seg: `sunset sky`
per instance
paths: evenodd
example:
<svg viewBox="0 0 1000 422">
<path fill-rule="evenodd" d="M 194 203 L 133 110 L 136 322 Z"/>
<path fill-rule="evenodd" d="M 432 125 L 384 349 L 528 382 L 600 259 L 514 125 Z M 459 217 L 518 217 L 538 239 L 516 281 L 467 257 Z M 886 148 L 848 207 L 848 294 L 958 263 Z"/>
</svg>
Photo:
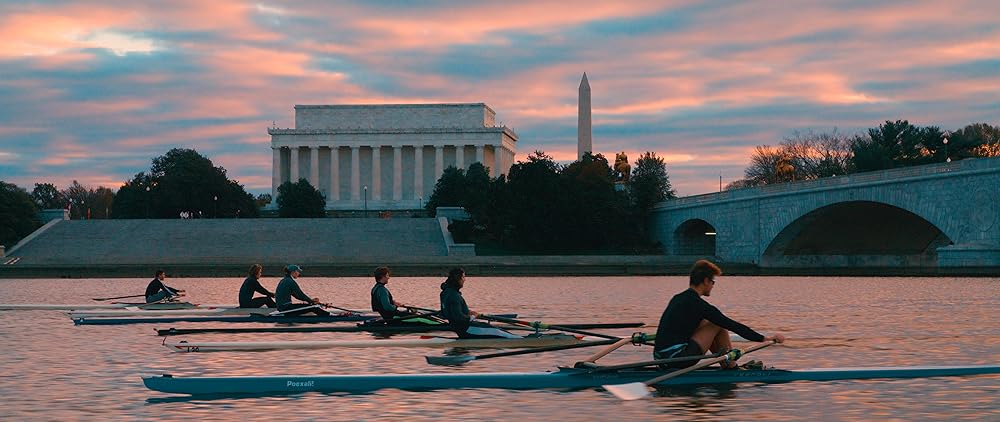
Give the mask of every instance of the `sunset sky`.
<svg viewBox="0 0 1000 422">
<path fill-rule="evenodd" d="M 0 179 L 31 190 L 34 183 L 52 182 L 62 189 L 75 179 L 86 185 L 117 188 L 126 180 L 150 167 L 150 160 L 175 147 L 194 148 L 228 170 L 228 174 L 255 193 L 270 192 L 272 158 L 267 126 L 293 127 L 295 104 L 445 103 L 483 102 L 495 109 L 500 120 L 519 134 L 517 160 L 538 149 L 566 162 L 576 157 L 577 86 L 584 71 L 592 86 L 594 149 L 611 157 L 625 150 L 633 162 L 643 150 L 665 156 L 671 181 L 681 196 L 718 190 L 720 172 L 725 183 L 740 178 L 755 144 L 774 144 L 797 131 L 838 131 L 852 134 L 889 119 L 956 129 L 974 121 L 1000 125 L 1000 1 L 965 1 L 571 1 L 254 1 L 216 0 L 164 1 L 19 1 L 0 2 Z"/>
</svg>

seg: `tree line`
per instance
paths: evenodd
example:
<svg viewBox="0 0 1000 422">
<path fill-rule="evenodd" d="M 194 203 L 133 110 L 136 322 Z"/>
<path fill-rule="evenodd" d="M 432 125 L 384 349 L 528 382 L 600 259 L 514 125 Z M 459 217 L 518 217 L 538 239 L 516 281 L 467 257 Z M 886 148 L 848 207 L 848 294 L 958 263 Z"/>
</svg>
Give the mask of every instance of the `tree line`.
<svg viewBox="0 0 1000 422">
<path fill-rule="evenodd" d="M 480 250 L 487 253 L 492 247 L 499 253 L 645 253 L 657 249 L 647 241 L 645 223 L 655 204 L 675 196 L 662 158 L 651 152 L 644 153 L 636 162 L 629 181 L 616 184 L 615 172 L 602 154 L 587 154 L 579 160 L 566 165 L 560 165 L 542 151 L 536 151 L 525 160 L 514 164 L 506 176 L 490 177 L 488 168 L 479 163 L 472 164 L 467 171 L 450 166 L 444 171 L 426 205 L 427 212 L 433 215 L 438 206 L 462 206 L 471 215 L 471 221 L 453 223 L 450 229 L 459 241 L 475 242 Z"/>
<path fill-rule="evenodd" d="M 192 149 L 175 148 L 152 160 L 150 171 L 138 173 L 116 191 L 102 186 L 95 188 L 85 186 L 74 180 L 68 188 L 60 189 L 51 183 L 36 183 L 32 192 L 13 184 L 0 181 L 0 243 L 9 247 L 42 225 L 38 215 L 40 209 L 69 209 L 70 219 L 93 219 L 180 218 L 184 216 L 195 218 L 238 218 L 259 216 L 259 208 L 270 201 L 270 195 L 251 196 L 238 181 L 228 179 L 226 170 Z"/>
<path fill-rule="evenodd" d="M 755 148 L 743 179 L 730 183 L 725 189 L 733 189 L 802 180 L 808 180 L 839 175 L 904 167 L 979 157 L 1000 157 L 1000 127 L 982 123 L 974 123 L 954 131 L 945 131 L 936 126 L 921 127 L 913 125 L 906 120 L 886 121 L 886 122 L 861 134 L 847 135 L 834 130 L 827 133 L 797 132 L 781 141 L 778 146 L 760 145 Z"/>
</svg>

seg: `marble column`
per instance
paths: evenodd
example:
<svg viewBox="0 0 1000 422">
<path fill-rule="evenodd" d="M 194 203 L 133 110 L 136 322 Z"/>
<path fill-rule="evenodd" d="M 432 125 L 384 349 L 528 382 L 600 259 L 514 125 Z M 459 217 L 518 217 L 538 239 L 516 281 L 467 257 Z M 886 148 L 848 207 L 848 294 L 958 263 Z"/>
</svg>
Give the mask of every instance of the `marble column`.
<svg viewBox="0 0 1000 422">
<path fill-rule="evenodd" d="M 359 146 L 351 146 L 351 190 L 350 197 L 352 201 L 356 201 L 360 200 L 360 171 L 359 150 Z"/>
<path fill-rule="evenodd" d="M 290 171 L 289 182 L 293 183 L 293 184 L 298 182 L 300 178 L 299 167 L 299 147 L 295 146 L 289 148 L 290 152 Z"/>
<path fill-rule="evenodd" d="M 281 182 L 281 149 L 272 147 L 272 191 L 271 195 L 272 199 L 272 205 L 276 205 L 277 193 L 277 189 Z"/>
<path fill-rule="evenodd" d="M 494 169 L 492 173 L 492 177 L 498 177 L 502 174 L 504 157 L 503 158 L 504 151 L 502 145 L 494 146 Z"/>
<path fill-rule="evenodd" d="M 328 201 L 340 201 L 340 193 L 339 189 L 340 185 L 339 176 L 340 173 L 339 168 L 339 146 L 330 146 L 330 155 L 331 159 L 330 164 L 330 184 Z"/>
<path fill-rule="evenodd" d="M 464 157 L 464 153 L 465 145 L 456 145 L 456 158 L 455 167 L 461 170 L 465 169 Z"/>
<path fill-rule="evenodd" d="M 443 173 L 444 168 L 443 165 L 443 154 L 444 146 L 435 146 L 435 175 L 434 177 L 435 181 L 440 178 Z"/>
<path fill-rule="evenodd" d="M 414 153 L 414 196 L 421 199 L 423 196 L 423 145 L 416 145 Z"/>
<path fill-rule="evenodd" d="M 480 163 L 485 166 L 486 166 L 485 159 L 485 145 L 476 145 L 475 149 L 476 151 L 476 161 Z"/>
<path fill-rule="evenodd" d="M 371 183 L 372 187 L 372 200 L 381 200 L 381 168 L 380 145 L 376 145 L 372 147 L 372 179 Z"/>
<path fill-rule="evenodd" d="M 393 146 L 393 153 L 394 163 L 393 170 L 393 200 L 397 201 L 401 200 L 402 194 L 402 152 L 402 146 Z"/>
<path fill-rule="evenodd" d="M 311 156 L 310 157 L 310 183 L 315 189 L 319 190 L 319 147 L 315 146 L 310 147 Z"/>
</svg>

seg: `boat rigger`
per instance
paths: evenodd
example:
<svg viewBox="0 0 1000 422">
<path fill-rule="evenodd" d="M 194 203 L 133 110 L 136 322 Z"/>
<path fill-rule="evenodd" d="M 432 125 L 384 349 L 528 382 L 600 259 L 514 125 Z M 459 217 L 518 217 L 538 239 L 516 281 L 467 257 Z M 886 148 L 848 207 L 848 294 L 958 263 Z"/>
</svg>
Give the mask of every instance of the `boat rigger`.
<svg viewBox="0 0 1000 422">
<path fill-rule="evenodd" d="M 599 387 L 603 385 L 641 382 L 670 372 L 666 371 L 636 370 L 604 371 L 597 369 L 562 368 L 552 372 L 393 374 L 367 375 L 296 375 L 217 377 L 178 377 L 167 375 L 142 377 L 148 389 L 167 393 L 197 395 L 245 395 L 286 394 L 306 392 L 332 392 L 361 393 L 387 389 L 396 389 L 417 391 L 464 388 L 480 388 L 526 390 L 547 389 L 582 389 Z M 975 366 L 912 366 L 890 367 L 825 368 L 794 370 L 764 369 L 760 370 L 700 370 L 669 379 L 658 385 L 666 386 L 750 383 L 777 383 L 803 381 L 826 381 L 843 380 L 915 378 L 1000 374 L 1000 365 L 979 365 Z"/>
</svg>

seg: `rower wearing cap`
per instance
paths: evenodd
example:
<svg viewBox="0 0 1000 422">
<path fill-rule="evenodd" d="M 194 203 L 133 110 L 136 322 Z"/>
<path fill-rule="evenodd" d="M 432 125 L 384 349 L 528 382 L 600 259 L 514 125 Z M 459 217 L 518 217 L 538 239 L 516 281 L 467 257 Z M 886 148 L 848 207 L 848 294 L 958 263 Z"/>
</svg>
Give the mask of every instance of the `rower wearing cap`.
<svg viewBox="0 0 1000 422">
<path fill-rule="evenodd" d="M 688 289 L 672 298 L 661 317 L 656 335 L 654 354 L 654 359 L 664 359 L 704 355 L 707 351 L 724 352 L 732 348 L 729 330 L 748 340 L 759 342 L 772 340 L 781 343 L 786 339 L 783 335 L 765 336 L 740 323 L 725 316 L 719 309 L 705 301 L 701 296 L 709 296 L 721 271 L 719 267 L 707 260 L 699 260 L 693 266 L 690 275 Z M 683 368 L 695 365 L 697 360 L 670 363 L 666 366 L 676 368 Z M 721 362 L 725 368 L 732 368 L 737 365 L 733 362 Z"/>
<path fill-rule="evenodd" d="M 449 273 L 447 280 L 441 286 L 440 300 L 441 304 L 441 315 L 448 320 L 452 330 L 462 339 L 477 338 L 520 338 L 522 337 L 489 325 L 471 321 L 480 314 L 469 309 L 460 291 L 466 281 L 464 269 L 454 267 Z"/>
<path fill-rule="evenodd" d="M 275 291 L 275 300 L 278 310 L 287 316 L 293 316 L 311 313 L 322 316 L 329 316 L 328 312 L 322 309 L 319 305 L 318 299 L 311 298 L 302 291 L 296 280 L 301 275 L 302 269 L 297 265 L 292 264 L 287 266 L 285 269 L 286 276 L 277 284 Z M 292 297 L 305 301 L 307 303 L 292 303 Z"/>
<path fill-rule="evenodd" d="M 158 302 L 177 296 L 185 290 L 177 289 L 168 286 L 163 283 L 165 276 L 165 270 L 157 270 L 155 274 L 154 279 L 150 281 L 145 292 L 145 299 L 146 303 Z"/>
<path fill-rule="evenodd" d="M 371 290 L 371 302 L 372 310 L 378 313 L 385 322 L 389 323 L 398 317 L 412 315 L 407 312 L 400 311 L 398 307 L 407 307 L 399 301 L 394 300 L 386 285 L 389 281 L 391 274 L 389 268 L 385 267 L 378 267 L 374 271 L 375 284 Z"/>
</svg>

